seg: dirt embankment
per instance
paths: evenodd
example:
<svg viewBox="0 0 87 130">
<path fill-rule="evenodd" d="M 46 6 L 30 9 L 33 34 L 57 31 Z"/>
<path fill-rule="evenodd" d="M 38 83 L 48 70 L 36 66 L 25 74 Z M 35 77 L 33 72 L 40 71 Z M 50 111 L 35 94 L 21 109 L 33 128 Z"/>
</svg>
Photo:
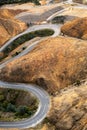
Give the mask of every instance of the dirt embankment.
<svg viewBox="0 0 87 130">
<path fill-rule="evenodd" d="M 14 18 L 13 12 L 12 14 L 9 10 L 5 9 L 0 9 L 0 47 L 8 40 L 12 37 L 18 34 L 19 33 L 20 33 L 26 29 L 27 28 L 26 24 Z"/>
<path fill-rule="evenodd" d="M 62 26 L 61 31 L 63 34 L 73 37 L 79 38 L 85 40 L 87 40 L 87 17 L 83 18 L 78 18 L 75 20 L 73 20 L 64 24 L 64 26 Z"/>
</svg>

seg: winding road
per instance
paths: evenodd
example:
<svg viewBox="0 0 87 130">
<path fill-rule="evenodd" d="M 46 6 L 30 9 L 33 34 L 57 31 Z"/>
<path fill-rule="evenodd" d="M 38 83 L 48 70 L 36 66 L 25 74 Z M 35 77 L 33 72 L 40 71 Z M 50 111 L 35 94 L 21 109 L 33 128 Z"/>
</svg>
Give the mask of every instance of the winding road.
<svg viewBox="0 0 87 130">
<path fill-rule="evenodd" d="M 7 88 L 17 89 L 24 90 L 28 91 L 34 94 L 39 100 L 39 106 L 37 111 L 34 116 L 31 117 L 31 118 L 15 122 L 0 122 L 0 128 L 26 128 L 33 127 L 42 121 L 45 117 L 49 109 L 50 104 L 50 100 L 48 94 L 43 89 L 39 88 L 39 86 L 34 85 L 30 84 L 28 85 L 21 83 L 23 84 L 17 84 L 11 83 L 1 82 L 0 80 L 0 87 Z"/>
<path fill-rule="evenodd" d="M 16 39 L 23 35 L 28 33 L 31 32 L 38 30 L 46 29 L 50 29 L 54 30 L 54 34 L 50 37 L 54 37 L 57 36 L 60 32 L 61 23 L 60 26 L 55 24 L 45 24 L 43 25 L 35 25 L 31 27 L 30 27 L 25 31 L 24 32 L 19 34 L 11 39 L 7 42 L 0 48 L 0 52 L 1 52 L 9 45 Z M 59 28 L 59 29 L 58 30 L 58 28 Z"/>
<path fill-rule="evenodd" d="M 38 86 L 31 84 L 25 84 L 19 83 L 21 84 L 9 83 L 0 81 L 0 87 L 6 88 L 19 89 L 25 90 L 30 92 L 34 94 L 35 94 L 39 101 L 39 106 L 37 111 L 34 116 L 28 119 L 22 120 L 23 121 L 11 122 L 0 122 L 0 128 L 28 128 L 33 127 L 35 126 L 43 120 L 46 116 L 48 111 L 49 111 L 50 105 L 50 99 L 48 93 L 44 90 Z M 8 45 L 12 44 L 13 41 L 17 38 L 27 33 L 38 30 L 43 29 L 50 29 L 54 30 L 54 34 L 51 36 L 49 37 L 55 37 L 59 35 L 60 31 L 61 24 L 59 25 L 47 24 L 45 25 L 38 25 L 32 26 L 32 27 L 28 29 L 24 32 L 16 36 L 10 40 L 4 45 L 0 48 L 0 52 L 2 52 Z M 23 51 L 19 55 L 12 58 L 0 65 L 0 69 L 4 68 L 6 65 L 7 64 L 13 60 L 14 60 L 30 52 L 35 46 L 36 45 L 45 38 L 42 38 L 42 40 L 34 42 L 33 44 L 29 46 Z"/>
<path fill-rule="evenodd" d="M 28 128 L 33 127 L 40 123 L 46 116 L 49 110 L 50 106 L 50 100 L 49 96 L 47 92 L 41 88 L 38 88 L 40 87 L 33 84 L 29 84 L 17 83 L 9 83 L 0 81 L 0 87 L 5 88 L 19 89 L 28 91 L 34 94 L 35 94 L 39 101 L 39 106 L 37 111 L 34 116 L 31 117 L 31 118 L 15 122 L 0 122 L 0 128 Z M 43 29 L 50 29 L 54 30 L 54 34 L 50 37 L 55 37 L 59 35 L 60 34 L 60 30 L 61 24 L 59 25 L 50 24 L 46 24 L 44 25 L 36 25 L 29 28 L 27 30 L 20 34 L 16 36 L 10 40 L 4 45 L 0 48 L 0 52 L 1 52 L 9 45 L 17 38 L 27 33 L 38 30 Z M 13 60 L 14 60 L 30 52 L 40 41 L 37 41 L 35 42 L 31 45 L 30 45 L 23 51 L 17 56 L 14 57 L 10 59 L 2 64 L 0 64 L 0 69 L 4 68 L 6 65 L 7 64 Z M 54 15 L 53 15 L 47 19 L 49 20 L 49 19 L 54 17 Z M 66 10 L 62 10 L 57 13 L 61 13 L 61 11 L 65 11 Z M 70 0 L 68 0 L 69 3 L 73 2 Z M 42 40 L 44 39 L 43 37 Z"/>
<path fill-rule="evenodd" d="M 54 30 L 54 34 L 51 36 L 49 37 L 55 37 L 59 35 L 60 33 L 60 29 L 62 25 L 60 23 L 59 25 L 53 24 L 47 24 L 43 25 L 36 25 L 29 28 L 27 30 L 20 34 L 16 36 L 11 39 L 5 44 L 0 48 L 0 52 L 2 52 L 8 45 L 12 44 L 13 41 L 19 37 L 30 32 L 43 29 L 50 29 Z M 39 43 L 41 42 L 39 41 L 41 41 L 45 38 L 40 39 L 42 40 L 36 41 L 32 44 L 30 45 L 23 51 L 18 55 L 14 57 L 13 57 L 10 59 L 1 64 L 0 65 L 0 69 L 1 69 L 7 65 L 5 64 L 7 64 L 12 61 L 28 53 Z"/>
</svg>

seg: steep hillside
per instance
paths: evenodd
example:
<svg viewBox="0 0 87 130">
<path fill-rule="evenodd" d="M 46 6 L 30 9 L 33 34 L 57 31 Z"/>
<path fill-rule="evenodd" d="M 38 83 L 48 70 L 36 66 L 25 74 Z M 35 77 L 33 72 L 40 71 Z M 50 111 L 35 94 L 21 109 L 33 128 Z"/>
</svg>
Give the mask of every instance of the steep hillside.
<svg viewBox="0 0 87 130">
<path fill-rule="evenodd" d="M 64 26 L 62 26 L 61 31 L 63 34 L 73 37 L 81 38 L 82 39 L 87 40 L 87 17 L 83 18 L 79 18 L 75 20 L 73 20 L 64 24 Z"/>
<path fill-rule="evenodd" d="M 73 2 L 76 2 L 82 4 L 87 4 L 87 0 L 73 0 Z"/>
<path fill-rule="evenodd" d="M 0 9 L 0 47 L 8 40 L 12 37 L 19 33 L 20 33 L 26 29 L 27 28 L 26 24 L 18 20 L 14 19 L 14 16 L 13 15 L 9 10 L 5 9 L 6 10 Z"/>
<path fill-rule="evenodd" d="M 86 78 L 87 76 L 87 42 L 85 41 L 80 40 L 72 38 L 66 37 L 58 37 L 54 38 L 50 38 L 42 42 L 33 50 L 28 54 L 24 56 L 19 59 L 15 60 L 7 65 L 6 67 L 1 70 L 0 71 L 0 80 L 2 80 L 14 82 L 26 82 L 30 83 L 31 82 L 38 84 L 45 89 L 52 93 L 67 86 L 68 85 L 76 82 L 76 84 L 80 84 L 80 80 Z"/>
<path fill-rule="evenodd" d="M 49 119 L 50 123 L 54 125 L 57 128 L 54 130 L 86 130 L 87 128 L 87 84 L 85 85 L 80 85 L 79 88 L 74 86 L 71 87 L 73 88 L 69 88 L 63 92 L 62 92 L 57 96 L 54 98 L 53 99 L 53 107 L 51 111 L 51 114 L 48 119 Z"/>
</svg>

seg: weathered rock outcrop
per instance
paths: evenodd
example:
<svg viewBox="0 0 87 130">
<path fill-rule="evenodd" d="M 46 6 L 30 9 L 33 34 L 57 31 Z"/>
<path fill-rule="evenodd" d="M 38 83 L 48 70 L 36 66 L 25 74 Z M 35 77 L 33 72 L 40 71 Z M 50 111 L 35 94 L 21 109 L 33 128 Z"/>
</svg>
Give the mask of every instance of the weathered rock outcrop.
<svg viewBox="0 0 87 130">
<path fill-rule="evenodd" d="M 73 2 L 75 2 L 83 4 L 87 4 L 87 0 L 73 0 Z"/>
<path fill-rule="evenodd" d="M 49 115 L 48 119 L 51 125 L 53 124 L 55 126 L 55 130 L 86 130 L 87 128 L 87 83 L 85 84 L 83 84 L 78 87 L 73 86 L 70 88 L 69 88 L 62 92 L 57 96 L 53 98 L 52 110 L 50 112 L 50 117 Z"/>
<path fill-rule="evenodd" d="M 0 9 L 0 47 L 8 40 L 12 37 L 19 33 L 20 33 L 26 29 L 27 28 L 26 24 L 18 20 L 16 20 L 10 11 L 6 9 L 4 10 L 5 9 Z"/>
<path fill-rule="evenodd" d="M 80 80 L 86 78 L 87 76 L 87 42 L 73 38 L 67 37 L 58 37 L 54 38 L 50 38 L 42 42 L 34 48 L 31 52 L 24 56 L 19 59 L 15 60 L 10 63 L 4 68 L 1 70 L 0 71 L 0 80 L 2 80 L 14 82 L 25 82 L 30 83 L 30 82 L 38 84 L 45 89 L 51 92 L 52 93 L 65 87 L 70 84 L 75 83 L 79 84 Z"/>
<path fill-rule="evenodd" d="M 81 38 L 82 39 L 87 40 L 87 17 L 83 18 L 78 18 L 69 22 L 66 23 L 62 26 L 61 31 L 63 34 L 73 37 Z"/>
</svg>

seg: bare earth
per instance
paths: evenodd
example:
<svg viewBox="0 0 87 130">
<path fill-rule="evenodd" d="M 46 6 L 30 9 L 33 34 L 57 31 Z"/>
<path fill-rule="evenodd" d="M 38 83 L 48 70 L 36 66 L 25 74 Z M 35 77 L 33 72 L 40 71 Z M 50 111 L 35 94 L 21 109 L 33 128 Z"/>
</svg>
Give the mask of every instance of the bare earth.
<svg viewBox="0 0 87 130">
<path fill-rule="evenodd" d="M 85 40 L 87 40 L 87 17 L 83 18 L 78 18 L 69 22 L 66 23 L 62 26 L 61 31 L 63 34 L 73 37 L 75 37 Z"/>
<path fill-rule="evenodd" d="M 14 18 L 14 16 L 9 10 L 5 9 L 1 9 L 0 12 L 0 47 L 8 40 L 12 37 L 18 34 L 19 33 L 20 33 L 26 29 L 27 28 L 26 24 Z"/>
</svg>

